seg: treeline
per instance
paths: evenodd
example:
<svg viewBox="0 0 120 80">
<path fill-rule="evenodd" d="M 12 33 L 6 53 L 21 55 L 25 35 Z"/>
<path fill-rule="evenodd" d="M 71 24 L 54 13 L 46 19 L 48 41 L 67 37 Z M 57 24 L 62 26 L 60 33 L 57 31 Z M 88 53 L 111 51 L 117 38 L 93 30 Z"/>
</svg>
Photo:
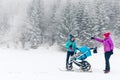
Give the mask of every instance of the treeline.
<svg viewBox="0 0 120 80">
<path fill-rule="evenodd" d="M 46 44 L 50 46 L 54 45 L 55 43 L 61 46 L 64 46 L 65 43 L 69 35 L 69 34 L 73 34 L 76 38 L 78 45 L 86 45 L 91 47 L 98 46 L 99 46 L 98 42 L 97 44 L 91 40 L 90 39 L 91 36 L 97 36 L 102 37 L 101 35 L 105 32 L 109 31 L 110 33 L 111 31 L 112 36 L 117 47 L 119 47 L 120 45 L 120 4 L 119 6 L 120 2 L 119 0 L 98 0 L 90 2 L 83 0 L 75 0 L 77 1 L 71 0 L 66 0 L 64 3 L 60 0 L 55 0 L 53 4 L 48 6 L 50 7 L 47 10 L 46 7 L 43 0 L 33 0 L 30 4 L 28 8 L 26 14 L 28 15 L 25 17 L 25 21 L 19 35 L 18 34 L 19 37 L 15 40 L 21 43 L 23 48 L 24 48 L 27 46 L 30 48 L 37 48 L 42 45 Z M 4 29 L 3 27 L 0 27 L 1 32 L 2 30 L 5 31 L 4 28 L 10 26 L 5 23 L 6 22 L 3 23 Z M 3 24 L 1 23 L 0 23 L 1 26 Z"/>
</svg>

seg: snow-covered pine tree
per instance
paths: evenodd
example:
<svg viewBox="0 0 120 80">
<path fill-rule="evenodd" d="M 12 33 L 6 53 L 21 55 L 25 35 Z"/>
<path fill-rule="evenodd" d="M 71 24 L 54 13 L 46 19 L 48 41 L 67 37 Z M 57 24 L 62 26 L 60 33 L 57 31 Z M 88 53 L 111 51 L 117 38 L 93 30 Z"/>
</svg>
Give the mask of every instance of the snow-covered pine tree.
<svg viewBox="0 0 120 80">
<path fill-rule="evenodd" d="M 45 24 L 45 20 L 44 16 L 45 18 L 44 13 L 44 4 L 42 0 L 33 0 L 28 10 L 28 20 L 29 18 L 28 22 L 31 27 L 32 25 L 32 30 L 31 28 L 30 33 L 32 33 L 30 39 L 29 40 L 31 44 L 32 49 L 33 48 L 37 48 L 37 47 L 41 45 L 39 44 L 43 44 L 44 40 L 44 35 L 46 27 Z"/>
<path fill-rule="evenodd" d="M 58 40 L 56 39 L 58 31 L 57 30 L 58 24 L 57 26 L 58 22 L 58 19 L 57 21 L 58 17 L 58 16 L 61 4 L 61 0 L 56 0 L 56 2 L 55 0 L 51 6 L 50 6 L 49 10 L 49 14 L 47 14 L 48 18 L 47 16 L 47 24 L 48 22 L 46 32 L 46 37 L 49 39 L 46 39 L 46 42 L 51 46 Z"/>
<path fill-rule="evenodd" d="M 69 34 L 71 33 L 75 33 L 73 32 L 76 31 L 78 27 L 77 24 L 76 19 L 76 15 L 75 4 L 74 6 L 71 2 L 71 0 L 67 0 L 66 5 L 64 5 L 62 9 L 60 14 L 61 14 L 59 18 L 59 20 L 57 24 L 58 24 L 57 28 L 58 32 L 57 35 L 58 33 L 57 41 L 58 43 L 63 44 L 64 44 L 67 39 Z"/>
</svg>

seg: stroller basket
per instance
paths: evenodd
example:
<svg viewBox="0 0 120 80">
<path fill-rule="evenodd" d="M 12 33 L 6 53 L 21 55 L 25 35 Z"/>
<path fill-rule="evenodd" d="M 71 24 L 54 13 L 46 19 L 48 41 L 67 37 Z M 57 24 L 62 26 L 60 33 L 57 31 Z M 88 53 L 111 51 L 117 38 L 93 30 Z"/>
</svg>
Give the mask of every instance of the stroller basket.
<svg viewBox="0 0 120 80">
<path fill-rule="evenodd" d="M 77 49 L 80 51 L 81 55 L 77 57 L 77 60 L 83 60 L 90 56 L 91 56 L 91 49 L 90 48 L 86 46 L 83 46 Z"/>
</svg>

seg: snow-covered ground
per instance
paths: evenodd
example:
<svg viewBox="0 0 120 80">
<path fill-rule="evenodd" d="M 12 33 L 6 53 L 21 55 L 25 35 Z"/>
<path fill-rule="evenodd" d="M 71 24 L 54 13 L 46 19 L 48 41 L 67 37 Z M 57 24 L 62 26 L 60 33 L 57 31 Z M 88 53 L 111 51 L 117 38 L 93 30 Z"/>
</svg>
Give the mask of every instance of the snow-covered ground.
<svg viewBox="0 0 120 80">
<path fill-rule="evenodd" d="M 65 65 L 66 53 L 64 52 L 59 51 L 52 48 L 46 49 L 48 48 L 42 48 L 42 47 L 36 50 L 28 50 L 30 51 L 18 50 L 12 49 L 0 48 L 0 80 L 118 80 L 120 79 L 119 75 L 120 75 L 120 55 L 120 51 L 119 49 L 115 49 L 114 54 L 111 58 L 111 71 L 109 74 L 105 74 L 103 73 L 104 65 L 104 59 L 103 50 L 102 48 L 98 49 L 98 54 L 94 54 L 86 60 L 92 65 L 92 69 L 93 71 L 92 73 L 82 72 L 74 72 L 60 71 L 59 68 L 63 68 Z M 73 66 L 77 68 L 75 65 Z"/>
</svg>

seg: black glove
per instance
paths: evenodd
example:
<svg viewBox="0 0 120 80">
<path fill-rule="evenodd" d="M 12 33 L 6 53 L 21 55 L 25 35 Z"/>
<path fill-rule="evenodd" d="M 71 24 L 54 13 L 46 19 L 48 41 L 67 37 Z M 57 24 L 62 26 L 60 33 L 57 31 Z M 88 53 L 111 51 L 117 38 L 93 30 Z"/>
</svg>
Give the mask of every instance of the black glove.
<svg viewBox="0 0 120 80">
<path fill-rule="evenodd" d="M 113 50 L 109 51 L 112 52 L 113 52 Z"/>
<path fill-rule="evenodd" d="M 91 37 L 91 39 L 94 39 L 94 37 Z"/>
<path fill-rule="evenodd" d="M 70 48 L 72 48 L 72 45 L 70 45 Z"/>
<path fill-rule="evenodd" d="M 110 51 L 111 55 L 113 54 L 113 50 Z"/>
<path fill-rule="evenodd" d="M 80 50 L 78 48 L 75 49 Z"/>
</svg>

